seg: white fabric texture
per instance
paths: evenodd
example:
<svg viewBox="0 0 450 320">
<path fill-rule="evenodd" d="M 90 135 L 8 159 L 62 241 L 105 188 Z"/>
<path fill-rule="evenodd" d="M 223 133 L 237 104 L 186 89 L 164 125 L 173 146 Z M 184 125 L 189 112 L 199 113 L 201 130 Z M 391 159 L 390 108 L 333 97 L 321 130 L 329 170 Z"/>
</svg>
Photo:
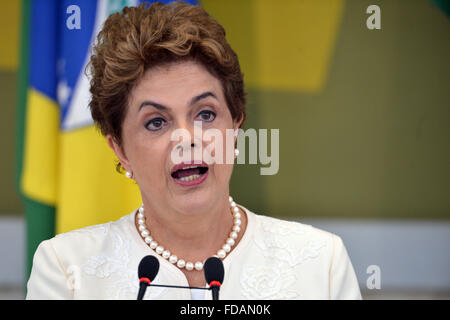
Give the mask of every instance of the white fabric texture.
<svg viewBox="0 0 450 320">
<path fill-rule="evenodd" d="M 256 214 L 241 205 L 238 206 L 246 212 L 248 223 L 242 239 L 224 259 L 225 276 L 220 292 L 220 300 L 250 299 L 362 299 L 355 273 L 345 247 L 340 237 L 326 231 L 301 223 L 282 220 Z M 189 286 L 186 277 L 178 268 L 157 254 L 144 242 L 135 226 L 136 210 L 116 221 L 64 233 L 42 242 L 34 255 L 32 271 L 27 286 L 27 299 L 136 299 L 139 287 L 137 271 L 140 260 L 147 255 L 155 255 L 160 261 L 160 270 L 153 283 L 158 284 Z M 198 299 L 202 296 L 192 295 L 192 290 L 155 287 L 149 287 L 143 299 Z M 204 299 L 211 300 L 211 291 L 204 290 Z"/>
<path fill-rule="evenodd" d="M 191 293 L 192 300 L 204 300 L 205 292 L 205 290 L 197 289 L 190 289 Z"/>
</svg>

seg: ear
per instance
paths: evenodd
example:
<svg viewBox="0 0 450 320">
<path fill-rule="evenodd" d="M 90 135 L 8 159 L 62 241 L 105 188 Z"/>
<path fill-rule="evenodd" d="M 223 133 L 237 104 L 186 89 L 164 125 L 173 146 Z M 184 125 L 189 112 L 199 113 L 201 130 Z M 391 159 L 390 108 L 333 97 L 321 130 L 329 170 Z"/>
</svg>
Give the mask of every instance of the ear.
<svg viewBox="0 0 450 320">
<path fill-rule="evenodd" d="M 233 120 L 233 126 L 234 130 L 240 129 L 238 128 L 240 127 L 244 120 L 244 113 L 242 113 L 239 119 L 235 120 Z"/>
<path fill-rule="evenodd" d="M 116 155 L 120 162 L 123 168 L 127 171 L 132 172 L 132 170 L 127 157 L 126 157 L 125 153 L 122 149 L 122 148 L 109 133 L 106 137 L 107 138 L 107 142 L 109 146 L 113 151 Z"/>
<path fill-rule="evenodd" d="M 235 146 L 236 144 L 238 130 L 242 123 L 244 119 L 244 115 L 242 114 L 239 120 L 237 120 L 233 121 L 233 127 L 235 134 L 234 136 L 235 140 Z"/>
</svg>

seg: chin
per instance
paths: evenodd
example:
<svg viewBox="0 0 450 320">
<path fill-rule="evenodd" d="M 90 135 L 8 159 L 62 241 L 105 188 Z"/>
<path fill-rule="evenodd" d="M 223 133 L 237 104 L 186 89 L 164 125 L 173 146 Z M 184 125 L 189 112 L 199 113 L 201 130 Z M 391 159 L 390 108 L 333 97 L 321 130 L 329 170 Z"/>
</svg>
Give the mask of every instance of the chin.
<svg viewBox="0 0 450 320">
<path fill-rule="evenodd" d="M 196 190 L 191 190 L 191 192 L 187 192 L 176 197 L 178 199 L 174 199 L 177 203 L 177 207 L 183 212 L 187 214 L 195 214 L 200 213 L 205 210 L 208 210 L 215 201 L 217 197 L 218 193 L 214 192 L 215 188 L 200 188 Z"/>
</svg>

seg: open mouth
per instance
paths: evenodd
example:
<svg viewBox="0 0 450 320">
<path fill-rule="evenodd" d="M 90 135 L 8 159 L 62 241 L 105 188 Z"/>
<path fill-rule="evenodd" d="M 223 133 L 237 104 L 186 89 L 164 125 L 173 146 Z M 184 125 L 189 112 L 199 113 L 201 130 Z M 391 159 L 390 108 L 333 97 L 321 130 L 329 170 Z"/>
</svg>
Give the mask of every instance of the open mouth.
<svg viewBox="0 0 450 320">
<path fill-rule="evenodd" d="M 175 166 L 175 167 L 171 174 L 172 178 L 173 178 L 177 181 L 182 182 L 191 182 L 196 180 L 200 180 L 207 172 L 209 167 L 205 164 L 196 165 L 192 165 L 182 164 L 181 166 L 179 165 Z"/>
</svg>

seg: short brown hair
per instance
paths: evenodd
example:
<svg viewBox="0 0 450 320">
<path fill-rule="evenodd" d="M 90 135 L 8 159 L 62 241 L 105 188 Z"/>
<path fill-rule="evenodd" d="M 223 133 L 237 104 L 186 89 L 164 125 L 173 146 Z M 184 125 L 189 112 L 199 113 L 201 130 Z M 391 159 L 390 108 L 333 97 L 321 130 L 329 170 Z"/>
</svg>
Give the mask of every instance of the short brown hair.
<svg viewBox="0 0 450 320">
<path fill-rule="evenodd" d="M 245 121 L 246 115 L 245 107 L 246 101 L 243 79 L 237 55 L 226 41 L 224 28 L 201 7 L 190 5 L 180 0 L 167 5 L 157 2 L 148 7 L 145 3 L 137 7 L 126 7 L 120 12 L 109 16 L 97 38 L 88 67 L 91 78 L 90 84 L 91 100 L 89 104 L 93 120 L 104 136 L 110 134 L 118 144 L 122 145 L 122 124 L 126 113 L 130 91 L 136 85 L 147 69 L 163 64 L 188 60 L 194 60 L 202 65 L 221 82 L 227 104 L 233 119 Z"/>
</svg>

